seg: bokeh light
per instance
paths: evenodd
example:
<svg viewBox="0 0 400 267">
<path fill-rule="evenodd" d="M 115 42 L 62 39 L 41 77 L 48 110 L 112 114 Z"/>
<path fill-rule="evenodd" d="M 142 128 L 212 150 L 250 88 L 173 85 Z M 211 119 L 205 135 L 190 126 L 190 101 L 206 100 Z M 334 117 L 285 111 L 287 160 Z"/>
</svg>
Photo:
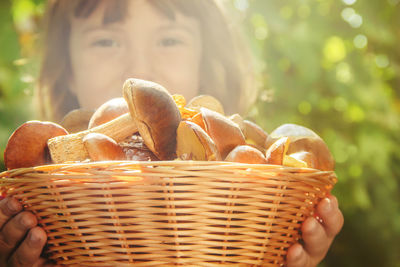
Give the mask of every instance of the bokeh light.
<svg viewBox="0 0 400 267">
<path fill-rule="evenodd" d="M 234 4 L 235 8 L 236 8 L 241 11 L 246 11 L 248 9 L 249 5 L 248 0 L 234 0 Z"/>
<path fill-rule="evenodd" d="M 325 45 L 323 51 L 325 58 L 330 62 L 334 63 L 338 62 L 342 60 L 346 57 L 347 54 L 346 49 L 344 42 L 340 37 L 336 36 L 333 36 L 326 40 Z"/>
<path fill-rule="evenodd" d="M 353 42 L 354 46 L 359 49 L 362 49 L 366 47 L 368 43 L 368 40 L 366 36 L 362 34 L 359 34 L 354 37 Z"/>
<path fill-rule="evenodd" d="M 357 1 L 355 0 L 342 0 L 343 3 L 347 5 L 352 5 Z"/>
<path fill-rule="evenodd" d="M 388 59 L 387 55 L 381 54 L 377 55 L 376 54 L 375 61 L 376 65 L 380 68 L 385 68 L 389 66 L 389 57 Z"/>
</svg>

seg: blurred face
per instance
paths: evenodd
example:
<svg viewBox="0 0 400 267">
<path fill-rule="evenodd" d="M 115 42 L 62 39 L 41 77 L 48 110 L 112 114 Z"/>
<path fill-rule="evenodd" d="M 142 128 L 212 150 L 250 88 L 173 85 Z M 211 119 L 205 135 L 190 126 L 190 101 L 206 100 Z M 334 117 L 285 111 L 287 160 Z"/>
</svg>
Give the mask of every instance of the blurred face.
<svg viewBox="0 0 400 267">
<path fill-rule="evenodd" d="M 175 20 L 171 20 L 154 8 L 145 0 L 129 1 L 128 13 L 124 21 L 103 25 L 104 7 L 99 7 L 89 18 L 83 19 L 71 18 L 70 56 L 72 71 L 72 76 L 70 80 L 70 89 L 77 97 L 81 108 L 94 109 L 98 107 L 109 99 L 122 96 L 122 84 L 128 78 L 137 78 L 154 81 L 162 85 L 173 94 L 176 93 L 183 94 L 188 100 L 198 94 L 200 61 L 202 57 L 200 28 L 196 20 L 177 13 Z"/>
</svg>

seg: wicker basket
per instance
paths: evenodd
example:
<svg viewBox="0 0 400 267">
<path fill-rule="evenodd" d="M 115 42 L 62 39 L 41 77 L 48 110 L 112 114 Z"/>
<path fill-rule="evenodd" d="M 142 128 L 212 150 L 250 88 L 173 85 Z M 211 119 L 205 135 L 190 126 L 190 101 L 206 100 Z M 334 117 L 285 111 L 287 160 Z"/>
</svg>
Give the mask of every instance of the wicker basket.
<svg viewBox="0 0 400 267">
<path fill-rule="evenodd" d="M 14 195 L 24 203 L 25 209 L 34 212 L 48 236 L 47 256 L 61 264 L 85 266 L 156 266 L 163 265 L 207 266 L 224 265 L 247 266 L 280 266 L 284 264 L 287 248 L 299 239 L 299 230 L 302 222 L 311 215 L 315 206 L 332 188 L 336 181 L 335 173 L 308 169 L 292 168 L 274 165 L 261 165 L 220 162 L 167 161 L 155 162 L 125 162 L 80 163 L 53 165 L 7 171 L 0 174 L 0 187 L 9 195 Z"/>
</svg>

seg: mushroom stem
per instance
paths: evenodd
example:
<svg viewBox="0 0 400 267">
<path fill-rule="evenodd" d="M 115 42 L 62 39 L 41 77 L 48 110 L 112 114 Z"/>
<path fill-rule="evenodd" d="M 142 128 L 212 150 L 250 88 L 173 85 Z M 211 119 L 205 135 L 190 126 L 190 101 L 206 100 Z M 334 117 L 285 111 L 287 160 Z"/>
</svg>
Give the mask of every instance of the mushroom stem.
<svg viewBox="0 0 400 267">
<path fill-rule="evenodd" d="M 89 156 L 82 140 L 88 133 L 100 133 L 108 136 L 118 142 L 137 132 L 137 127 L 129 112 L 117 118 L 106 123 L 90 129 L 73 134 L 52 138 L 48 140 L 48 145 L 51 157 L 54 163 L 61 163 L 75 161 L 81 161 L 87 159 Z"/>
</svg>

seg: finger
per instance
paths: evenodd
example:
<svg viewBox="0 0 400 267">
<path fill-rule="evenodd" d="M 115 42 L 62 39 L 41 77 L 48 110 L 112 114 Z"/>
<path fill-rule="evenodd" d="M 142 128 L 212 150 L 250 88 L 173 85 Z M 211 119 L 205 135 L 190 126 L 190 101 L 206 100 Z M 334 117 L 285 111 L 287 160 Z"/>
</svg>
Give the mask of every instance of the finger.
<svg viewBox="0 0 400 267">
<path fill-rule="evenodd" d="M 14 198 L 5 198 L 0 201 L 0 228 L 3 228 L 7 221 L 20 211 L 22 210 L 22 205 Z"/>
<path fill-rule="evenodd" d="M 15 216 L 9 221 L 6 224 L 3 228 L 0 233 L 0 254 L 2 258 L 5 255 L 9 255 L 14 249 L 17 245 L 25 236 L 27 232 L 37 224 L 37 220 L 35 216 L 29 212 L 25 211 L 20 213 Z"/>
<path fill-rule="evenodd" d="M 47 239 L 46 233 L 42 228 L 38 227 L 33 227 L 29 232 L 27 236 L 10 258 L 9 261 L 9 266 L 32 266 L 40 260 L 40 255 L 45 244 Z"/>
<path fill-rule="evenodd" d="M 305 220 L 302 226 L 302 238 L 304 242 L 304 248 L 308 255 L 313 259 L 320 260 L 324 257 L 327 252 L 332 241 L 332 238 L 328 237 L 324 228 L 314 217 L 310 217 Z"/>
<path fill-rule="evenodd" d="M 332 195 L 322 200 L 317 207 L 317 212 L 322 221 L 327 236 L 331 238 L 335 237 L 340 231 L 343 226 L 344 220 L 343 215 L 338 206 L 338 202 L 336 198 Z"/>
<path fill-rule="evenodd" d="M 310 258 L 309 256 L 302 246 L 298 243 L 296 243 L 289 248 L 287 255 L 287 267 L 302 267 L 309 266 L 310 264 Z"/>
</svg>

